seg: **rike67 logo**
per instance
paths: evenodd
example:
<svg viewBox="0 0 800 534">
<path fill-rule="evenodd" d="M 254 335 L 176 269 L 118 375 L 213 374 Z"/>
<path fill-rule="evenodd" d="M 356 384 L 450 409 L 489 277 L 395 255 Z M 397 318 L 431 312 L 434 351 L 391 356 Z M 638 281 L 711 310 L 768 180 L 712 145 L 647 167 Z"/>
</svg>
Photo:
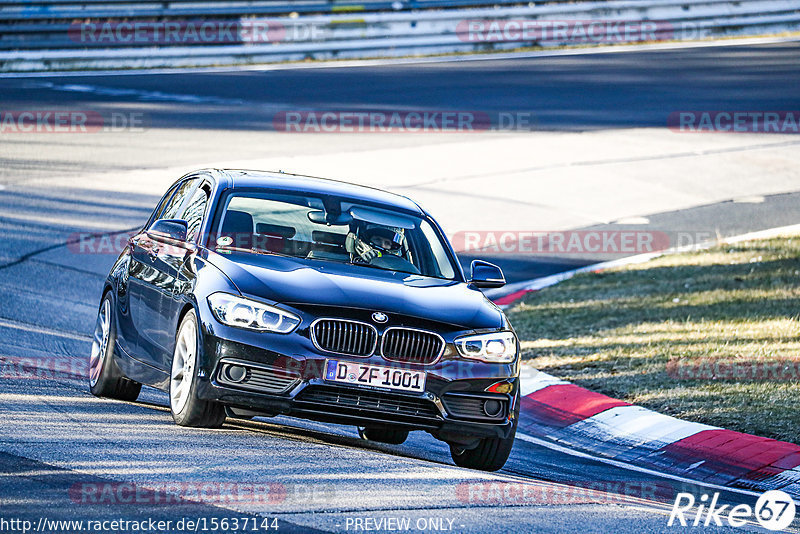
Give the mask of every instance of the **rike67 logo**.
<svg viewBox="0 0 800 534">
<path fill-rule="evenodd" d="M 712 497 L 705 493 L 698 499 L 690 493 L 679 493 L 676 497 L 668 521 L 668 526 L 672 526 L 677 523 L 685 527 L 697 527 L 722 526 L 726 524 L 732 527 L 742 527 L 752 522 L 753 517 L 763 528 L 774 531 L 784 530 L 793 522 L 796 512 L 795 504 L 791 496 L 785 492 L 778 490 L 770 490 L 761 495 L 753 508 L 747 504 L 739 504 L 732 506 L 728 504 L 719 505 L 719 493 L 714 493 Z"/>
</svg>

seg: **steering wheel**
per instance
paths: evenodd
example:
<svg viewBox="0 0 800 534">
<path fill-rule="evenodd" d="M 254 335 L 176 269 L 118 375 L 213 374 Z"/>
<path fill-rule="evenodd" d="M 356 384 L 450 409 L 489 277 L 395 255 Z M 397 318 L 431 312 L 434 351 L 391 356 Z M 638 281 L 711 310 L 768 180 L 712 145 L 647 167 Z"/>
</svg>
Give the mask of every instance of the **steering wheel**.
<svg viewBox="0 0 800 534">
<path fill-rule="evenodd" d="M 420 274 L 420 272 L 414 264 L 401 257 L 390 254 L 385 254 L 372 258 L 368 263 L 377 267 L 414 274 Z"/>
</svg>

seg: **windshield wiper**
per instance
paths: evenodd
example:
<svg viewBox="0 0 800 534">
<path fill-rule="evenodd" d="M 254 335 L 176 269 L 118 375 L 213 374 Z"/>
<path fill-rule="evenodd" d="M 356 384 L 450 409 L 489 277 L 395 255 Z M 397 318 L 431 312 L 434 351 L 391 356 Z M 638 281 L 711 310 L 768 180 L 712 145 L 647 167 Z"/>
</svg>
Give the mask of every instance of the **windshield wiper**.
<svg viewBox="0 0 800 534">
<path fill-rule="evenodd" d="M 224 250 L 226 251 L 241 252 L 257 254 L 262 255 L 277 256 L 284 257 L 295 257 L 287 254 L 270 251 L 261 250 L 257 249 L 245 248 L 229 246 L 222 245 L 215 248 L 216 251 Z"/>
<path fill-rule="evenodd" d="M 382 267 L 377 265 L 365 263 L 356 263 L 351 261 L 349 264 L 359 266 L 363 266 L 387 271 L 400 273 L 405 274 L 417 275 L 418 273 L 391 268 L 386 267 Z"/>
</svg>

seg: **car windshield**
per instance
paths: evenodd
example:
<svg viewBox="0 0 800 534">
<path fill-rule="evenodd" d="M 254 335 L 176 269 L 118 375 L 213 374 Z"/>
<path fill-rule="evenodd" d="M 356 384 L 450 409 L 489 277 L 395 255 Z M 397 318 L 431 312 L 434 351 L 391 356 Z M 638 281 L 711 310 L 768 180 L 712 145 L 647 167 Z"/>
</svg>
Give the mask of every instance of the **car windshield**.
<svg viewBox="0 0 800 534">
<path fill-rule="evenodd" d="M 455 279 L 456 271 L 439 234 L 427 220 L 412 215 L 327 196 L 321 197 L 298 195 L 242 192 L 229 195 L 224 203 L 224 208 L 213 245 L 218 250 L 233 250 L 264 254 L 274 254 L 313 260 L 344 263 L 444 279 Z"/>
</svg>

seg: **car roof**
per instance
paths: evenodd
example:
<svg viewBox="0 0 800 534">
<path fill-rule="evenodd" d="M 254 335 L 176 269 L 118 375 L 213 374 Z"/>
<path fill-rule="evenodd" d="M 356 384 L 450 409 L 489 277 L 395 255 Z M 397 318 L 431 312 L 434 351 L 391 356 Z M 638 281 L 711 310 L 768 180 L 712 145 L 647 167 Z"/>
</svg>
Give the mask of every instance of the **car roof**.
<svg viewBox="0 0 800 534">
<path fill-rule="evenodd" d="M 362 201 L 406 211 L 421 215 L 426 214 L 418 204 L 406 197 L 371 187 L 353 184 L 336 180 L 280 172 L 240 169 L 216 169 L 219 178 L 227 178 L 226 187 L 235 189 L 244 188 L 266 188 L 289 192 L 302 193 L 313 193 L 336 196 Z"/>
</svg>

